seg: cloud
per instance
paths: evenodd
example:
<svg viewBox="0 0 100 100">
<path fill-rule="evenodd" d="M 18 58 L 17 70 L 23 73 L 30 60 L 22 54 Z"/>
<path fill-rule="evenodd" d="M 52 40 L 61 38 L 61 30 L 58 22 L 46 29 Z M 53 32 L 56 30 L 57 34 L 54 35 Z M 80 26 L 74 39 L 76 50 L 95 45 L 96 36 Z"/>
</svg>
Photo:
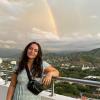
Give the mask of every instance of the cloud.
<svg viewBox="0 0 100 100">
<path fill-rule="evenodd" d="M 98 17 L 97 15 L 93 15 L 91 16 L 90 17 L 90 18 L 95 19 L 99 18 Z"/>
<path fill-rule="evenodd" d="M 5 46 L 3 47 L 8 49 L 12 47 L 9 45 L 3 45 Z"/>
<path fill-rule="evenodd" d="M 13 22 L 18 20 L 19 19 L 13 16 L 0 16 L 0 23 L 3 24 L 1 23 L 5 24 L 4 23 L 6 24 L 7 22 L 10 23 L 8 22 Z"/>
<path fill-rule="evenodd" d="M 73 33 L 73 35 L 65 37 L 60 38 L 59 40 L 45 41 L 46 43 L 44 46 L 45 49 L 53 51 L 53 50 L 56 51 L 75 51 L 73 50 L 78 51 L 83 50 L 81 51 L 85 50 L 89 50 L 100 47 L 100 37 L 97 36 L 97 32 L 94 36 L 94 34 L 88 34 L 90 33 L 86 34 L 82 34 L 82 35 L 79 33 L 75 34 L 77 33 Z"/>
<path fill-rule="evenodd" d="M 11 2 L 7 0 L 0 0 L 0 8 L 2 12 L 3 10 L 5 14 L 8 14 L 17 15 L 23 12 L 24 9 L 23 9 L 25 5 L 24 6 L 21 4 L 17 2 Z"/>
<path fill-rule="evenodd" d="M 97 33 L 97 37 L 100 38 L 100 33 Z"/>
<path fill-rule="evenodd" d="M 7 5 L 11 5 L 10 4 L 8 0 L 0 0 L 0 3 Z"/>
<path fill-rule="evenodd" d="M 4 43 L 9 44 L 16 44 L 16 42 L 14 41 L 9 40 L 5 41 L 4 40 L 0 40 L 0 43 L 6 44 Z"/>
<path fill-rule="evenodd" d="M 35 37 L 36 39 L 36 37 L 42 39 L 54 40 L 52 39 L 59 40 L 59 36 L 54 33 L 45 31 L 42 30 L 34 27 L 33 29 L 32 27 L 32 30 L 33 34 L 31 32 L 31 35 L 33 35 L 33 36 L 30 37 L 33 37 L 34 39 L 34 35 L 37 35 Z"/>
<path fill-rule="evenodd" d="M 8 48 L 12 49 L 10 48 L 15 48 L 16 44 L 16 42 L 14 41 L 9 40 L 3 41 L 5 40 L 0 40 L 0 48 L 5 48 L 10 49 Z"/>
</svg>

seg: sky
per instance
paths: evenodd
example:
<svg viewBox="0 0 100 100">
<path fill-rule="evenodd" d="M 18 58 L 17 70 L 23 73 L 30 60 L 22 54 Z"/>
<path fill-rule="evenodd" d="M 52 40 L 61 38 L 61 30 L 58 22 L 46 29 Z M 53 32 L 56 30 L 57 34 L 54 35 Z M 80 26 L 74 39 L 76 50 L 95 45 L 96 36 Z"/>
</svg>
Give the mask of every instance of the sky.
<svg viewBox="0 0 100 100">
<path fill-rule="evenodd" d="M 39 42 L 43 49 L 43 50 L 54 51 L 70 51 L 79 50 L 77 51 L 84 50 L 89 50 L 97 48 L 100 48 L 100 10 L 99 12 L 100 6 L 100 0 L 0 0 L 0 48 L 11 49 L 23 49 L 29 42 L 34 41 Z"/>
</svg>

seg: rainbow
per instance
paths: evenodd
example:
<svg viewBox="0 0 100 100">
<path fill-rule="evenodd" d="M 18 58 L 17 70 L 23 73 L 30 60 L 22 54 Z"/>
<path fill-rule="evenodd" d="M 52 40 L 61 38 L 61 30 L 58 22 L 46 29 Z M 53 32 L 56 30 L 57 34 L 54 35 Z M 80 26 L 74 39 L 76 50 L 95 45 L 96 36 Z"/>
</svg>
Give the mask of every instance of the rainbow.
<svg viewBox="0 0 100 100">
<path fill-rule="evenodd" d="M 47 1 L 48 0 L 43 0 L 45 6 L 46 6 L 49 17 L 53 30 L 55 36 L 58 37 L 59 40 L 59 37 L 56 25 L 52 11 Z"/>
</svg>

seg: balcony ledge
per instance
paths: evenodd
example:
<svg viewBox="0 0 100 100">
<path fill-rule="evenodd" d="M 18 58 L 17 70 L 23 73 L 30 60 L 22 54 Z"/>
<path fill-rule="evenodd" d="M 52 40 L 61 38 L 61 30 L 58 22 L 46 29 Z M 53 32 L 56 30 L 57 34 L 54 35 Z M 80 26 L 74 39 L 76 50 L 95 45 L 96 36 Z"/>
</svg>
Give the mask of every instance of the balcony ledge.
<svg viewBox="0 0 100 100">
<path fill-rule="evenodd" d="M 54 96 L 50 96 L 51 94 L 51 93 L 47 91 L 44 91 L 39 94 L 39 95 L 41 98 L 41 100 L 81 100 L 79 99 L 73 98 L 61 95 L 57 94 L 54 94 Z M 1 84 L 0 82 L 0 100 L 6 100 L 6 96 L 8 87 L 10 83 L 11 82 L 7 82 L 7 84 L 2 84 L 4 83 Z"/>
</svg>

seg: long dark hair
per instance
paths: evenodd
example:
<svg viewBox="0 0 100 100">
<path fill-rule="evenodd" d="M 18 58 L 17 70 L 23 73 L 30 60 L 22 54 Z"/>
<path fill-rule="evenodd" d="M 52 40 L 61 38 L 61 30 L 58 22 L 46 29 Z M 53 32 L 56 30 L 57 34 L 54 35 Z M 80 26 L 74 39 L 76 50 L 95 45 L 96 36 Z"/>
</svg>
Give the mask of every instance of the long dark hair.
<svg viewBox="0 0 100 100">
<path fill-rule="evenodd" d="M 22 72 L 23 69 L 27 66 L 28 60 L 27 52 L 29 47 L 33 44 L 36 44 L 38 47 L 38 53 L 36 57 L 33 62 L 32 69 L 31 69 L 33 76 L 39 75 L 38 76 L 40 77 L 42 74 L 43 69 L 42 66 L 42 52 L 40 44 L 36 42 L 30 42 L 25 48 L 22 54 L 21 60 L 19 61 L 18 68 L 16 71 L 18 75 L 21 71 Z"/>
</svg>

